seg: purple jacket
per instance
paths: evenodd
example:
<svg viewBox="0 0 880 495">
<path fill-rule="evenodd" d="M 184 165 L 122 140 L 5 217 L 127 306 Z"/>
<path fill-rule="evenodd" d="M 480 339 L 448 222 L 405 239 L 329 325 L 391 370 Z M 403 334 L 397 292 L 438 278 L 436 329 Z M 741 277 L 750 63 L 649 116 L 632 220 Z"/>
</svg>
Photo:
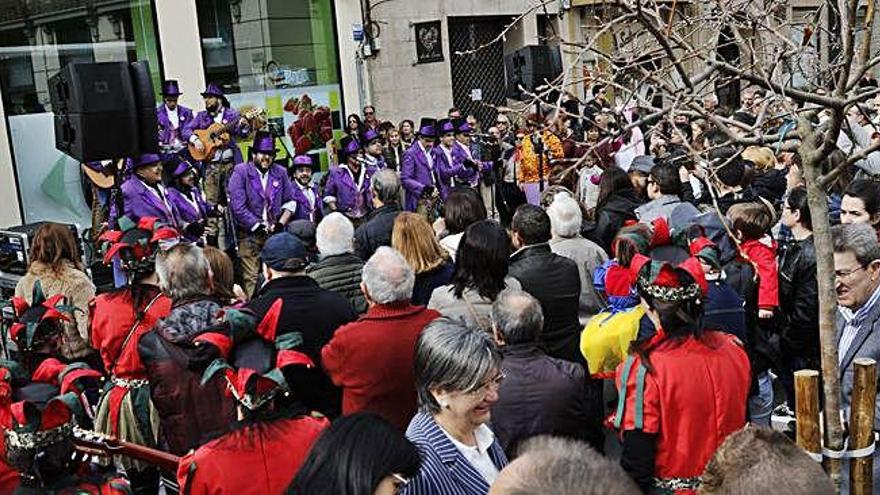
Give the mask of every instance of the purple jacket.
<svg viewBox="0 0 880 495">
<path fill-rule="evenodd" d="M 132 176 L 121 185 L 124 206 L 123 214 L 136 222 L 143 217 L 156 217 L 161 222 L 180 228 L 177 211 L 173 202 L 168 198 L 166 189 L 166 201 L 162 201 L 157 194 L 150 190 L 148 186 L 136 176 Z M 110 220 L 112 225 L 118 217 L 116 211 L 115 204 L 111 204 Z"/>
<path fill-rule="evenodd" d="M 172 186 L 167 189 L 167 196 L 170 203 L 172 203 L 177 212 L 181 227 L 183 227 L 187 224 L 199 222 L 205 223 L 208 215 L 214 208 L 209 204 L 200 190 L 196 187 L 192 187 L 192 196 L 188 197 L 185 193 Z M 188 241 L 193 242 L 199 240 L 187 238 Z"/>
<path fill-rule="evenodd" d="M 235 163 L 243 163 L 242 154 L 236 143 L 236 138 L 244 138 L 248 137 L 250 131 L 249 126 L 242 126 L 238 124 L 241 117 L 238 111 L 228 108 L 224 108 L 222 121 L 223 125 L 232 123 L 231 130 L 231 140 L 230 145 L 234 154 Z M 188 125 L 184 126 L 181 131 L 183 141 L 188 143 L 193 131 L 206 129 L 215 123 L 214 118 L 204 110 L 198 113 L 194 118 L 190 120 Z"/>
<path fill-rule="evenodd" d="M 457 157 L 456 152 L 456 148 L 453 144 L 450 154 L 452 158 L 451 164 L 441 145 L 437 145 L 432 148 L 432 153 L 436 170 L 440 179 L 439 190 L 441 199 L 445 200 L 450 192 L 455 186 L 455 179 L 469 182 L 474 172 L 464 166 L 464 161 L 467 157 L 461 152 Z"/>
<path fill-rule="evenodd" d="M 362 177 L 359 185 L 347 166 L 342 165 L 330 170 L 324 190 L 324 202 L 328 203 L 332 200 L 336 200 L 337 211 L 354 218 L 360 218 L 372 209 L 372 197 L 370 191 L 370 183 L 372 176 L 377 170 L 373 167 L 362 165 L 361 171 Z"/>
<path fill-rule="evenodd" d="M 303 190 L 296 181 L 291 181 L 294 199 L 296 203 L 296 209 L 292 220 L 299 220 L 305 219 L 317 224 L 322 217 L 322 198 L 317 185 L 313 184 L 309 187 L 313 192 L 315 201 L 314 208 L 310 203 Z"/>
<path fill-rule="evenodd" d="M 480 173 L 490 173 L 492 169 L 493 165 L 491 161 L 481 161 L 477 158 L 462 144 L 456 141 L 453 146 L 452 153 L 453 157 L 463 164 L 465 160 L 470 159 L 477 163 L 479 170 L 476 170 L 465 168 L 465 174 L 459 177 L 467 179 L 474 188 L 479 184 Z"/>
<path fill-rule="evenodd" d="M 168 116 L 166 105 L 163 103 L 157 107 L 156 112 L 159 126 L 158 137 L 160 146 L 165 145 L 171 145 L 175 138 L 179 139 L 186 146 L 186 140 L 183 136 L 184 130 L 193 119 L 193 115 L 192 110 L 186 107 L 178 105 L 177 109 L 178 111 L 179 125 L 177 129 L 173 128 Z"/>
<path fill-rule="evenodd" d="M 432 169 L 418 140 L 406 151 L 403 157 L 403 163 L 400 171 L 401 181 L 406 193 L 406 211 L 415 211 L 420 197 L 425 186 L 434 186 L 434 181 Z"/>
<path fill-rule="evenodd" d="M 268 199 L 268 222 L 271 224 L 279 220 L 282 212 L 282 206 L 286 203 L 294 200 L 293 189 L 285 169 L 279 165 L 273 163 L 268 172 L 267 190 L 262 189 L 261 175 L 256 166 L 251 162 L 246 162 L 236 165 L 229 179 L 228 188 L 230 199 L 230 206 L 235 222 L 239 228 L 249 233 L 259 223 L 263 222 L 263 209 Z"/>
</svg>

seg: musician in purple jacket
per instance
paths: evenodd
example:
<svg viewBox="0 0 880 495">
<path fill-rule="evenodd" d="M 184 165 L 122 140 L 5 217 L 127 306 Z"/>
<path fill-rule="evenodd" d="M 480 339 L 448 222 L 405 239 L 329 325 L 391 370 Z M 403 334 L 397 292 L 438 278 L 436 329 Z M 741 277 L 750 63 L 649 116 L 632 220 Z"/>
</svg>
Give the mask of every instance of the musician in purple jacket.
<svg viewBox="0 0 880 495">
<path fill-rule="evenodd" d="M 439 144 L 433 147 L 432 152 L 435 168 L 440 179 L 438 186 L 441 199 L 445 201 L 446 197 L 454 188 L 469 185 L 475 176 L 479 178 L 477 166 L 474 162 L 461 155 L 455 153 L 455 126 L 450 119 L 442 119 L 438 124 Z"/>
<path fill-rule="evenodd" d="M 330 170 L 324 189 L 324 195 L 323 200 L 329 211 L 339 211 L 349 218 L 356 227 L 365 220 L 367 214 L 372 206 L 372 198 L 370 188 L 371 177 L 377 171 L 375 167 L 367 165 L 361 153 L 361 144 L 353 136 L 347 136 L 341 140 L 340 160 L 341 164 L 334 169 Z"/>
<path fill-rule="evenodd" d="M 242 118 L 236 110 L 229 108 L 229 103 L 220 87 L 214 83 L 210 83 L 202 94 L 206 109 L 197 114 L 183 130 L 182 137 L 188 143 L 195 143 L 196 147 L 203 145 L 194 133 L 195 130 L 206 129 L 216 123 L 230 126 L 231 141 L 227 147 L 215 151 L 214 155 L 210 157 L 202 163 L 204 178 L 204 193 L 207 200 L 214 204 L 226 204 L 227 194 L 226 185 L 234 165 L 244 162 L 235 138 L 244 138 L 249 135 L 250 129 L 246 119 Z M 212 245 L 233 245 L 231 228 L 217 218 L 210 218 L 206 226 L 207 242 Z"/>
<path fill-rule="evenodd" d="M 292 220 L 299 220 L 303 219 L 308 220 L 315 224 L 319 222 L 322 217 L 322 199 L 319 190 L 318 185 L 312 183 L 312 176 L 317 166 L 310 155 L 298 155 L 293 160 L 292 168 L 294 176 L 292 183 L 295 206 Z"/>
<path fill-rule="evenodd" d="M 181 159 L 172 173 L 173 183 L 167 190 L 167 197 L 177 211 L 184 239 L 189 242 L 197 243 L 204 245 L 204 238 L 205 228 L 208 217 L 215 213 L 216 208 L 207 202 L 202 192 L 197 185 L 197 171 L 191 162 Z"/>
<path fill-rule="evenodd" d="M 416 211 L 419 199 L 425 196 L 431 196 L 435 191 L 435 177 L 433 159 L 430 151 L 436 137 L 433 119 L 422 118 L 420 124 L 418 138 L 407 150 L 404 155 L 400 173 L 402 185 L 406 193 L 406 211 Z"/>
<path fill-rule="evenodd" d="M 162 176 L 162 163 L 160 157 L 155 154 L 144 154 L 133 161 L 131 176 L 122 184 L 121 189 L 123 201 L 123 214 L 136 222 L 143 217 L 156 217 L 161 222 L 176 228 L 180 228 L 177 210 L 167 196 L 167 192 L 161 182 Z M 115 220 L 118 218 L 116 204 L 111 204 L 111 225 L 115 225 Z"/>
<path fill-rule="evenodd" d="M 250 132 L 249 124 L 236 110 L 231 108 L 228 100 L 224 95 L 222 90 L 216 83 L 208 83 L 206 90 L 200 95 L 204 98 L 205 110 L 199 112 L 182 131 L 182 137 L 188 143 L 194 144 L 198 148 L 205 146 L 194 133 L 195 130 L 204 130 L 216 123 L 230 126 L 230 132 L 231 140 L 228 147 L 233 153 L 235 163 L 243 163 L 243 158 L 241 152 L 236 143 L 236 138 L 247 138 Z M 218 150 L 209 161 L 220 161 L 219 155 L 224 150 Z"/>
<path fill-rule="evenodd" d="M 164 103 L 158 106 L 156 110 L 159 128 L 158 135 L 160 149 L 162 153 L 174 153 L 186 147 L 186 140 L 183 136 L 183 130 L 193 119 L 193 113 L 191 109 L 177 104 L 180 94 L 177 80 L 165 80 L 162 86 L 162 94 Z"/>
<path fill-rule="evenodd" d="M 363 133 L 364 151 L 364 157 L 367 165 L 379 170 L 386 168 L 386 163 L 384 155 L 384 149 L 381 135 L 374 129 L 369 128 Z"/>
<path fill-rule="evenodd" d="M 229 180 L 228 188 L 230 199 L 230 206 L 238 233 L 243 285 L 246 294 L 252 294 L 261 265 L 259 256 L 267 237 L 274 232 L 283 230 L 284 226 L 292 219 L 295 209 L 295 197 L 292 185 L 285 169 L 274 163 L 276 151 L 272 135 L 267 132 L 256 132 L 252 149 L 253 160 L 236 165 Z"/>
</svg>

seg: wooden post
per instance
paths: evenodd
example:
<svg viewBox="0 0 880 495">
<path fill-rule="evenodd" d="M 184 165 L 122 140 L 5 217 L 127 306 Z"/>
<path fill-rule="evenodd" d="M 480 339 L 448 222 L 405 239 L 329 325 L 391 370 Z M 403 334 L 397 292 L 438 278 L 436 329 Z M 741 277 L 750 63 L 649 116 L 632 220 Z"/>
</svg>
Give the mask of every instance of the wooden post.
<svg viewBox="0 0 880 495">
<path fill-rule="evenodd" d="M 800 370 L 794 372 L 796 409 L 796 444 L 809 453 L 822 453 L 819 406 L 819 372 L 815 370 Z"/>
<path fill-rule="evenodd" d="M 854 450 L 869 447 L 874 441 L 875 404 L 877 389 L 877 368 L 875 360 L 868 358 L 858 358 L 853 360 L 854 366 L 854 384 L 852 394 L 850 425 L 850 440 L 849 449 Z M 871 495 L 873 488 L 873 455 L 851 459 L 850 463 L 851 489 L 850 493 L 854 495 Z"/>
</svg>

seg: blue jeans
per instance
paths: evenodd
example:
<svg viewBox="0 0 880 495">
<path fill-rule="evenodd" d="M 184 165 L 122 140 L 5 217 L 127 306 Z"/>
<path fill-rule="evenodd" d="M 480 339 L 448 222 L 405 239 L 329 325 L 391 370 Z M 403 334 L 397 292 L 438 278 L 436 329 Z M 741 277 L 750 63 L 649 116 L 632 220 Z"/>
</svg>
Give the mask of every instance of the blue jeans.
<svg viewBox="0 0 880 495">
<path fill-rule="evenodd" d="M 771 422 L 771 415 L 773 408 L 774 397 L 772 379 L 768 370 L 757 375 L 758 391 L 756 395 L 749 397 L 748 406 L 749 420 L 752 424 L 769 427 Z"/>
</svg>

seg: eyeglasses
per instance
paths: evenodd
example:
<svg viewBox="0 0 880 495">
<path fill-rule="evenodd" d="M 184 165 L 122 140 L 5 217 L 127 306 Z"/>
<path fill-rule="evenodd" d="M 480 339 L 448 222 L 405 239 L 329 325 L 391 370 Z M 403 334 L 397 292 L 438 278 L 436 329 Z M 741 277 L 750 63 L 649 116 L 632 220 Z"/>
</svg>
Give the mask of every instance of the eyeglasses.
<svg viewBox="0 0 880 495">
<path fill-rule="evenodd" d="M 485 395 L 491 388 L 497 390 L 506 377 L 505 373 L 500 373 L 493 378 L 482 384 L 476 388 L 466 393 L 470 395 L 474 396 Z"/>
<path fill-rule="evenodd" d="M 409 479 L 402 476 L 396 473 L 392 473 L 391 476 L 394 480 L 394 486 L 395 494 L 401 493 L 402 491 L 410 481 Z"/>
<path fill-rule="evenodd" d="M 509 122 L 505 120 L 496 120 L 496 124 L 502 125 L 506 125 L 510 123 Z"/>
<path fill-rule="evenodd" d="M 834 275 L 836 279 L 843 280 L 847 279 L 857 272 L 865 269 L 866 268 L 861 266 L 856 268 L 848 270 L 835 270 Z"/>
<path fill-rule="evenodd" d="M 368 116 L 374 115 L 374 112 L 365 112 L 365 115 Z"/>
</svg>

